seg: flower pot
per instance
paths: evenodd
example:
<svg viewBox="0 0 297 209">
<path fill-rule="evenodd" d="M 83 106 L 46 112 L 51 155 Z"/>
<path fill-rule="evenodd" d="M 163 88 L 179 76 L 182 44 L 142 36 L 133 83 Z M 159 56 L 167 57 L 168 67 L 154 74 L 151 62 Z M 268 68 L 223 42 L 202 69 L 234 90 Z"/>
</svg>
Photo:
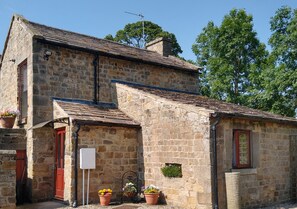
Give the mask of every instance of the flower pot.
<svg viewBox="0 0 297 209">
<path fill-rule="evenodd" d="M 0 120 L 0 124 L 2 128 L 12 128 L 14 126 L 15 118 L 17 117 L 13 116 L 9 116 L 5 117 L 1 117 Z"/>
<path fill-rule="evenodd" d="M 100 201 L 100 205 L 104 206 L 108 206 L 110 202 L 112 194 L 111 193 L 107 193 L 104 195 L 99 195 Z"/>
<path fill-rule="evenodd" d="M 158 203 L 159 193 L 153 193 L 149 194 L 144 194 L 146 201 L 147 204 L 150 205 L 156 205 Z"/>
</svg>

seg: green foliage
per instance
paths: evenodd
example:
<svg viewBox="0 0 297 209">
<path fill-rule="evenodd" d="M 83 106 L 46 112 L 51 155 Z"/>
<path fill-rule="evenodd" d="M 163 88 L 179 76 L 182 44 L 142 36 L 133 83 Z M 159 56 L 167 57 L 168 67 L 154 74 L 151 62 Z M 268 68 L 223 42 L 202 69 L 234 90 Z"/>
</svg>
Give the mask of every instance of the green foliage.
<svg viewBox="0 0 297 209">
<path fill-rule="evenodd" d="M 157 186 L 150 184 L 152 185 L 147 186 L 144 190 L 144 194 L 155 194 L 160 192 L 160 190 Z"/>
<path fill-rule="evenodd" d="M 165 166 L 161 168 L 161 170 L 164 176 L 167 177 L 171 178 L 182 177 L 182 174 L 181 165 L 171 164 L 169 165 L 165 165 Z"/>
<path fill-rule="evenodd" d="M 220 26 L 215 26 L 213 22 L 209 22 L 208 24 L 198 36 L 195 43 L 192 48 L 197 57 L 197 61 L 199 65 L 204 67 L 201 73 L 200 80 L 202 94 L 214 98 L 242 105 L 249 105 L 249 101 L 248 99 L 253 93 L 252 88 L 259 83 L 258 78 L 261 72 L 261 64 L 265 61 L 267 54 L 264 44 L 260 43 L 256 36 L 256 33 L 253 29 L 253 20 L 251 15 L 247 15 L 244 10 L 239 10 L 233 9 L 229 14 L 225 16 Z"/>
<path fill-rule="evenodd" d="M 127 197 L 132 197 L 136 195 L 137 191 L 136 185 L 132 182 L 128 182 L 123 188 L 123 195 Z"/>
<path fill-rule="evenodd" d="M 195 43 L 192 48 L 197 57 L 198 64 L 204 68 L 201 73 L 200 79 L 201 89 L 201 94 L 214 98 L 276 113 L 288 116 L 292 116 L 296 115 L 297 101 L 297 22 L 297 9 L 293 10 L 288 7 L 282 7 L 276 12 L 275 16 L 271 18 L 271 26 L 272 34 L 269 40 L 272 50 L 270 54 L 265 50 L 265 45 L 259 42 L 253 29 L 253 20 L 251 15 L 247 15 L 244 10 L 231 10 L 229 14 L 225 16 L 220 26 L 215 26 L 213 22 L 209 22 L 208 24 L 198 36 Z"/>
<path fill-rule="evenodd" d="M 139 22 L 128 24 L 124 27 L 124 29 L 117 31 L 116 35 L 114 37 L 110 34 L 105 37 L 105 39 L 106 39 L 118 42 L 124 44 L 136 47 L 143 48 L 144 48 L 143 43 L 143 32 L 142 21 L 137 21 Z M 144 21 L 144 27 L 145 25 L 144 33 L 144 37 L 145 43 L 147 43 L 159 37 L 163 37 L 170 38 L 172 42 L 172 52 L 174 56 L 178 56 L 178 54 L 182 52 L 181 48 L 177 41 L 176 36 L 172 33 L 165 31 L 158 25 L 149 21 Z"/>
<path fill-rule="evenodd" d="M 297 9 L 293 10 L 289 7 L 283 7 L 276 11 L 275 16 L 271 18 L 271 26 L 272 34 L 269 40 L 272 50 L 270 58 L 275 67 L 264 72 L 266 79 L 264 83 L 265 91 L 262 96 L 268 99 L 270 107 L 273 112 L 289 116 L 293 116 L 296 115 L 297 103 L 297 37 Z"/>
</svg>

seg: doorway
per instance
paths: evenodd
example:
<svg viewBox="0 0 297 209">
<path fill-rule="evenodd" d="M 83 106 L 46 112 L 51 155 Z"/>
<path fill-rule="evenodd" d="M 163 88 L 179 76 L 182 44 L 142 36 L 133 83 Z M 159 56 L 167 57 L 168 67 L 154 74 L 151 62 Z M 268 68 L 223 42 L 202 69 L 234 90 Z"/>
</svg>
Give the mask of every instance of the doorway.
<svg viewBox="0 0 297 209">
<path fill-rule="evenodd" d="M 26 192 L 27 171 L 26 160 L 27 162 L 26 155 L 26 150 L 16 150 L 16 203 L 17 205 L 22 204 L 27 201 Z"/>
<path fill-rule="evenodd" d="M 56 138 L 55 143 L 56 147 L 55 160 L 55 198 L 62 200 L 64 199 L 64 168 L 65 140 L 65 128 L 61 128 L 56 130 Z"/>
</svg>

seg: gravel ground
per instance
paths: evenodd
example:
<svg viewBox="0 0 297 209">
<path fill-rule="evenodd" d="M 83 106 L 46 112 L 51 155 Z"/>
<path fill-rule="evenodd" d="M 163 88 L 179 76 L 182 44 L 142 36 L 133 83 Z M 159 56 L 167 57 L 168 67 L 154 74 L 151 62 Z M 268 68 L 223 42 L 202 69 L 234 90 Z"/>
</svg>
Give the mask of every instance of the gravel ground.
<svg viewBox="0 0 297 209">
<path fill-rule="evenodd" d="M 162 205 L 150 206 L 144 203 L 139 203 L 141 204 L 125 204 L 121 205 L 105 206 L 101 206 L 98 204 L 91 204 L 87 206 L 80 206 L 76 208 L 80 209 L 184 209 L 167 205 Z M 32 204 L 28 204 L 22 205 L 17 207 L 17 209 L 73 209 L 72 207 L 66 206 L 62 204 L 59 202 L 54 201 L 50 201 L 48 202 L 38 203 Z M 287 204 L 284 204 L 261 208 L 255 207 L 255 209 L 297 209 L 297 203 L 293 204 L 285 203 Z"/>
<path fill-rule="evenodd" d="M 288 203 L 284 204 L 276 205 L 275 206 L 260 208 L 263 209 L 297 209 L 297 203 L 293 204 Z"/>
<path fill-rule="evenodd" d="M 183 209 L 181 208 L 175 207 L 167 205 L 148 205 L 144 203 L 141 203 L 135 204 L 130 203 L 128 204 L 104 206 L 100 206 L 99 204 L 92 204 L 85 206 L 80 206 L 77 208 L 82 209 Z M 67 207 L 67 209 L 74 209 L 71 207 Z M 63 208 L 58 208 L 61 209 L 65 209 L 65 207 L 61 207 Z"/>
<path fill-rule="evenodd" d="M 112 206 L 101 206 L 98 204 L 93 204 L 86 206 L 81 206 L 77 208 L 81 209 L 122 209 L 183 209 L 181 208 L 165 205 L 150 206 L 144 203 L 142 204 L 128 204 Z M 257 208 L 260 209 L 297 209 L 297 203 L 295 204 L 291 204 L 287 203 L 285 204 L 277 205 L 269 207 Z M 67 207 L 67 209 L 69 209 L 72 207 Z M 257 209 L 256 206 L 255 209 Z"/>
</svg>

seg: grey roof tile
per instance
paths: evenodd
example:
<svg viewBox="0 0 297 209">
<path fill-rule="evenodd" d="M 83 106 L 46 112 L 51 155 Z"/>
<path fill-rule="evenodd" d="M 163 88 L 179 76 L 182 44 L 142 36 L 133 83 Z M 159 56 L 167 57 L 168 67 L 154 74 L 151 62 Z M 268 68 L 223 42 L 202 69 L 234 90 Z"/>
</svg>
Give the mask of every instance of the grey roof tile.
<svg viewBox="0 0 297 209">
<path fill-rule="evenodd" d="M 120 125 L 137 127 L 139 124 L 130 118 L 124 113 L 119 110 L 119 109 L 101 106 L 99 105 L 94 105 L 76 102 L 72 102 L 66 101 L 56 100 L 57 103 L 65 112 L 72 120 L 79 121 L 80 123 L 93 125 L 107 124 Z"/>
<path fill-rule="evenodd" d="M 290 123 L 296 125 L 297 125 L 297 119 L 292 117 L 287 117 L 280 115 L 247 107 L 226 102 L 202 96 L 196 94 L 192 94 L 184 92 L 178 92 L 173 90 L 169 90 L 152 87 L 148 87 L 140 85 L 127 84 L 124 84 L 136 89 L 173 101 L 185 104 L 192 105 L 214 111 L 214 112 L 222 114 L 226 116 L 239 117 L 237 118 L 244 117 L 258 119 L 270 120 L 274 121 Z"/>
<path fill-rule="evenodd" d="M 179 69 L 194 72 L 198 72 L 199 67 L 175 57 L 171 56 L 166 57 L 161 55 L 156 52 L 144 49 L 129 46 L 115 42 L 81 34 L 59 29 L 36 23 L 27 20 L 22 17 L 23 21 L 32 32 L 35 38 L 44 40 L 60 44 L 92 50 L 111 55 L 121 58 L 129 58 L 135 60 L 142 61 L 142 62 L 155 64 L 175 69 Z"/>
</svg>

